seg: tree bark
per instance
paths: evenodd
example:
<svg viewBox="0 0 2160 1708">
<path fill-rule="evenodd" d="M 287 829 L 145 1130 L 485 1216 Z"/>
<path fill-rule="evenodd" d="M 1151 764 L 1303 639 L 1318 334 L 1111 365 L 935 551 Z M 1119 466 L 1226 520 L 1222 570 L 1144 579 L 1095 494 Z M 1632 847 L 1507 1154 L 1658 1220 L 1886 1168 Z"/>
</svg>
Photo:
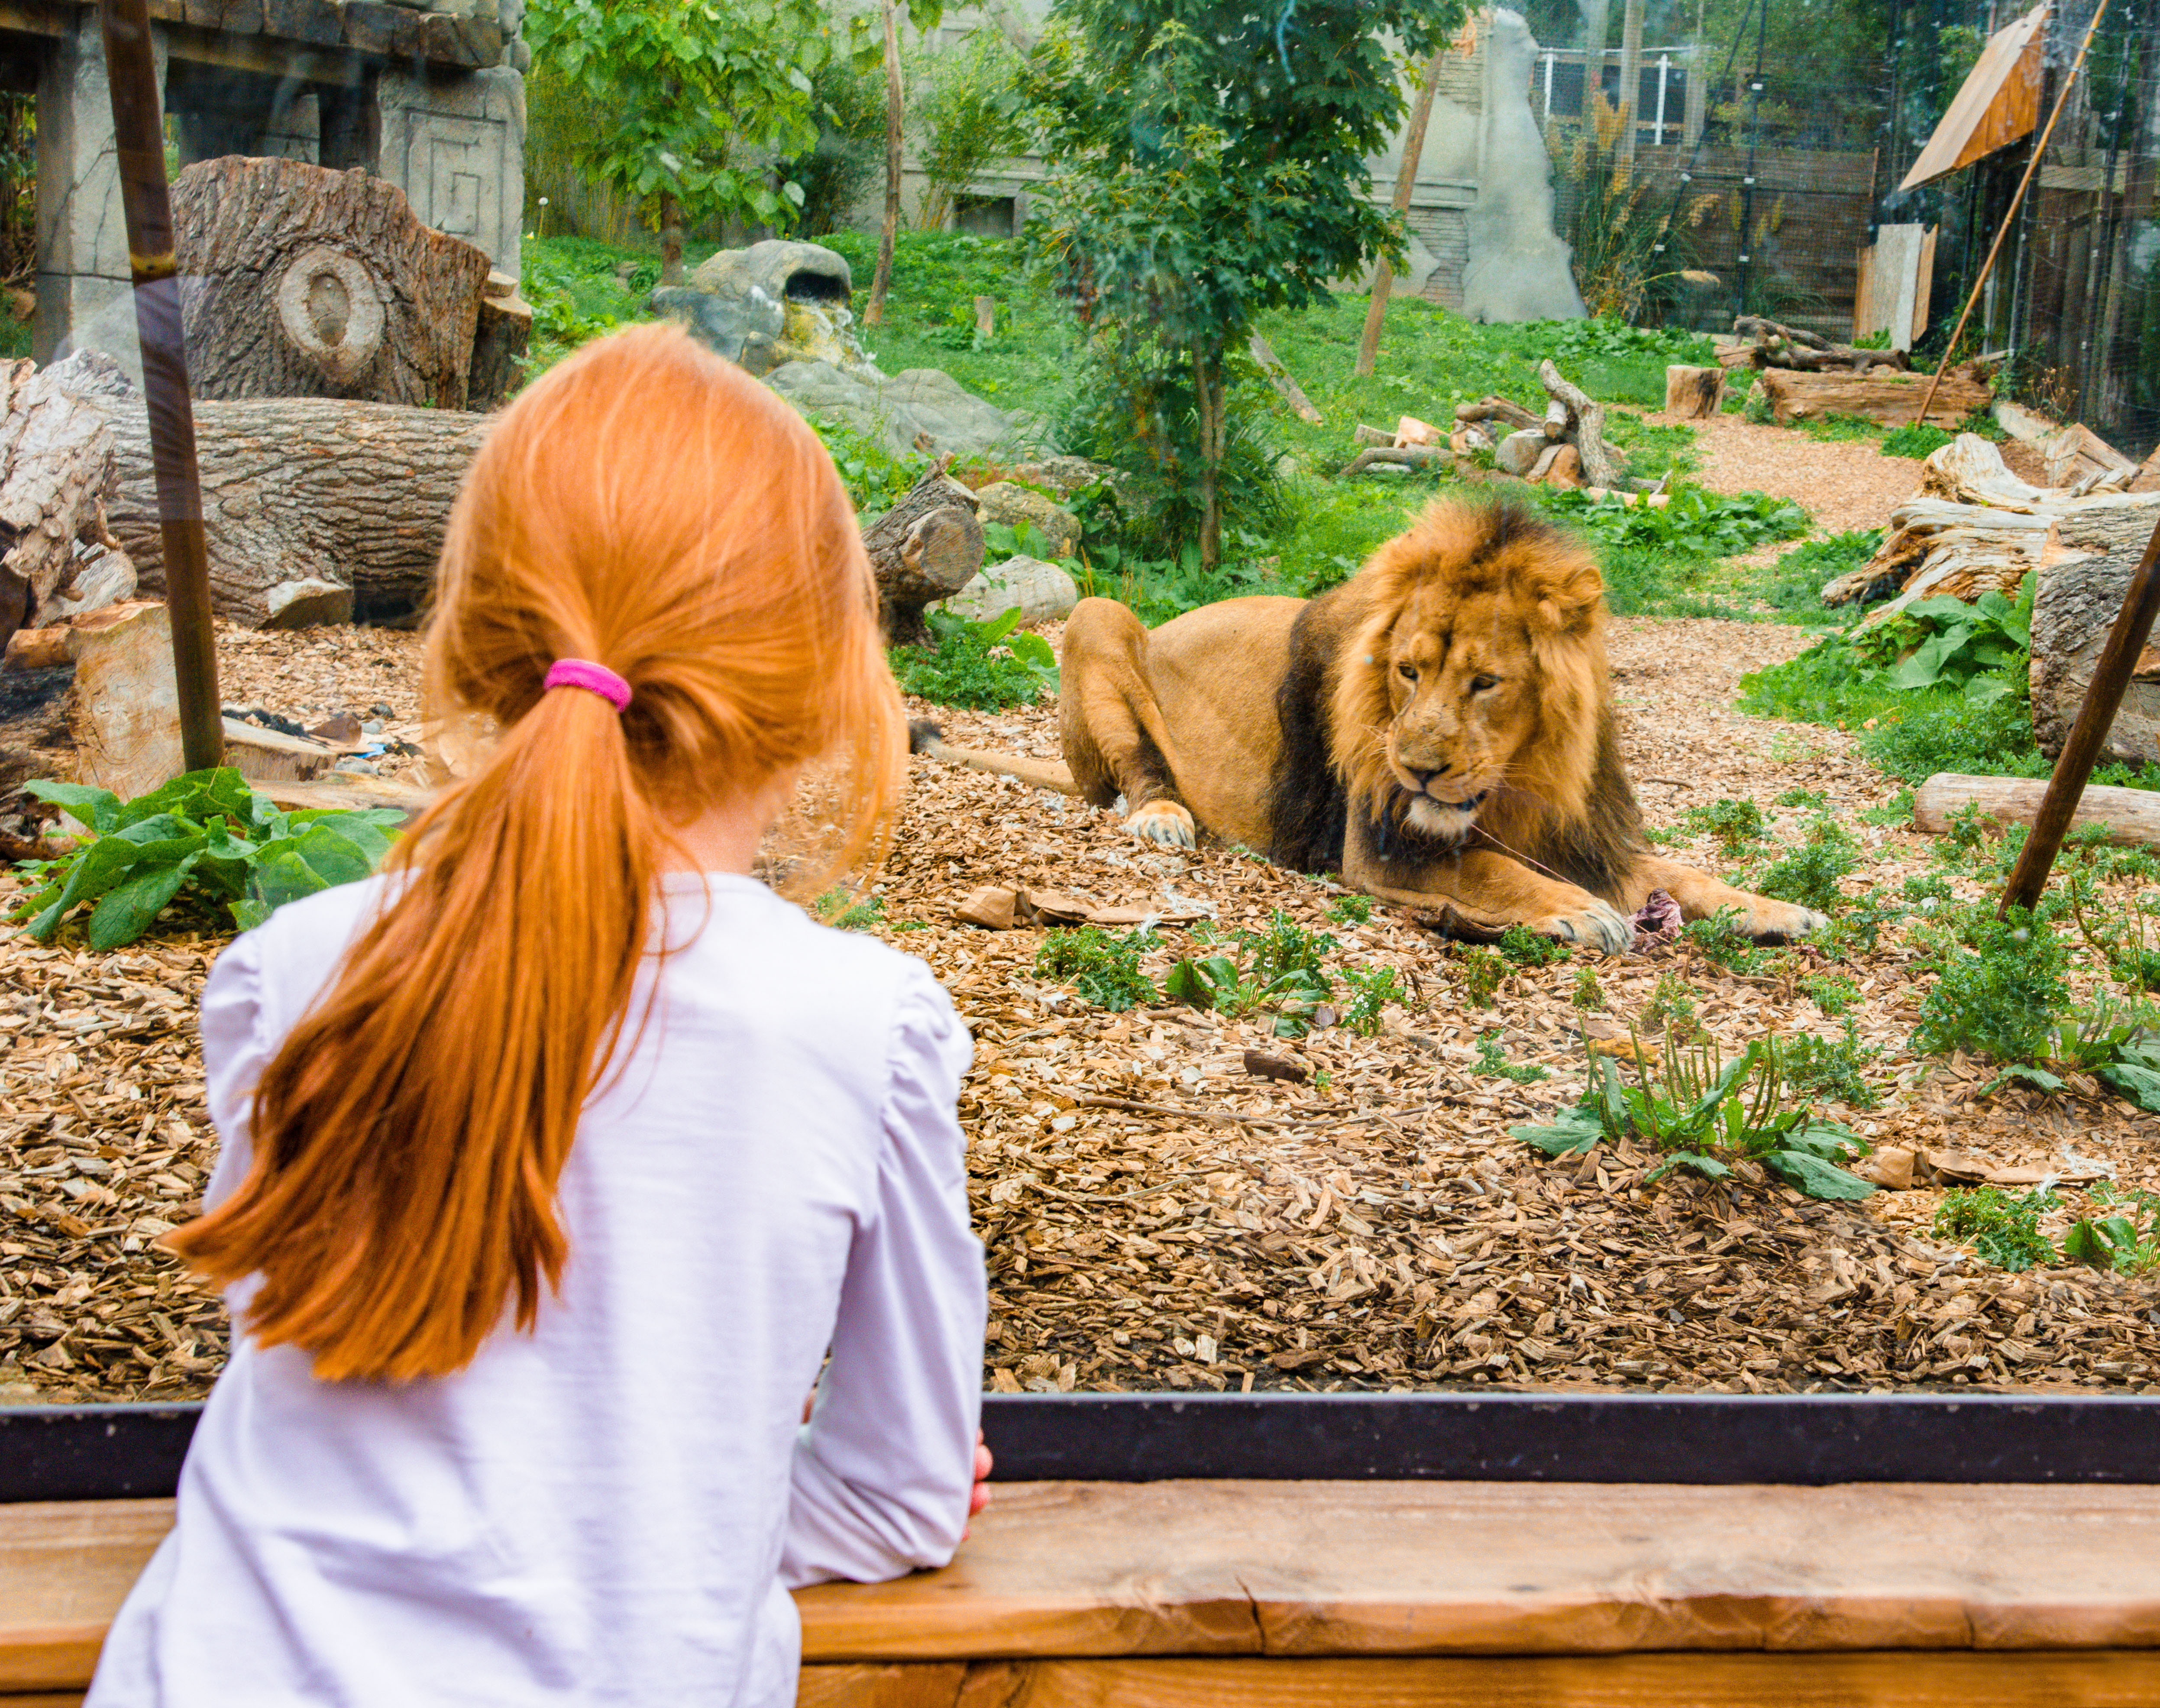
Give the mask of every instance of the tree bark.
<svg viewBox="0 0 2160 1708">
<path fill-rule="evenodd" d="M 887 103 L 885 203 L 878 256 L 870 297 L 864 310 L 863 324 L 868 327 L 882 324 L 901 210 L 901 200 L 904 102 L 897 19 L 897 0 L 882 0 L 884 52 Z"/>
<path fill-rule="evenodd" d="M 1723 403 L 1726 375 L 1722 367 L 1699 367 L 1675 364 L 1666 368 L 1665 411 L 1680 418 L 1709 418 L 1716 416 Z"/>
<path fill-rule="evenodd" d="M 1563 376 L 1549 357 L 1540 365 L 1540 379 L 1550 397 L 1566 406 L 1576 423 L 1573 440 L 1580 455 L 1584 484 L 1596 488 L 1617 489 L 1626 486 L 1625 469 L 1602 439 L 1603 408 Z"/>
<path fill-rule="evenodd" d="M 973 579 L 984 564 L 984 543 L 975 494 L 947 475 L 953 459 L 948 455 L 921 478 L 863 537 L 878 588 L 880 623 L 888 645 L 921 645 L 930 638 L 922 613 L 925 605 L 950 597 Z"/>
<path fill-rule="evenodd" d="M 112 430 L 102 402 L 74 385 L 105 359 L 85 354 L 39 371 L 29 359 L 0 364 L 0 650 L 18 630 L 39 626 L 132 594 L 137 570 L 107 531 L 107 510 L 117 491 Z"/>
<path fill-rule="evenodd" d="M 46 648 L 28 670 L 11 661 L 6 713 L 0 715 L 0 788 L 11 789 L 32 778 L 57 777 L 109 789 L 124 799 L 148 792 L 179 774 L 184 767 L 169 615 L 163 605 L 131 601 L 91 614 L 70 627 L 47 631 L 58 639 L 57 658 Z"/>
<path fill-rule="evenodd" d="M 345 397 L 458 410 L 466 407 L 475 331 L 491 265 L 480 248 L 422 225 L 400 189 L 358 169 L 339 173 L 292 159 L 231 157 L 198 163 L 179 174 L 172 190 L 191 394 L 199 400 L 263 397 Z"/>
<path fill-rule="evenodd" d="M 1929 388 L 1927 376 L 1901 374 L 1811 373 L 1769 366 L 1760 376 L 1776 419 L 1781 425 L 1814 416 L 1836 414 L 1860 416 L 1892 427 L 1912 423 Z M 1946 376 L 1927 412 L 1927 423 L 1953 429 L 1974 410 L 1986 406 L 1992 396 L 1989 387 L 1967 376 Z"/>
<path fill-rule="evenodd" d="M 382 621 L 416 613 L 430 595 L 450 507 L 491 418 L 473 413 L 309 398 L 266 398 L 200 402 L 195 410 L 214 608 L 226 619 L 256 627 L 278 617 L 291 597 L 309 595 L 309 584 L 350 589 L 354 616 Z M 135 562 L 145 591 L 163 591 L 164 557 L 145 418 L 139 406 L 116 410 L 112 423 L 121 490 L 111 517 L 114 533 Z"/>
<path fill-rule="evenodd" d="M 1477 402 L 1456 405 L 1453 416 L 1458 423 L 1486 421 L 1504 422 L 1510 430 L 1542 428 L 1542 418 L 1508 399 L 1494 395 L 1488 395 Z"/>
<path fill-rule="evenodd" d="M 1310 424 L 1325 425 L 1325 418 L 1262 335 L 1254 333 L 1248 345 L 1252 356 L 1291 411 Z"/>
<path fill-rule="evenodd" d="M 1914 828 L 1926 834 L 1945 834 L 1954 817 L 1969 805 L 1978 805 L 1981 816 L 2003 826 L 2033 823 L 2047 787 L 2046 780 L 2002 778 L 1942 773 L 1930 776 L 1914 793 Z M 2160 795 L 2150 791 L 2103 786 L 2087 786 L 2071 824 L 2073 831 L 2096 824 L 2105 827 L 2109 842 L 2116 845 L 2160 846 Z"/>
<path fill-rule="evenodd" d="M 684 282 L 685 274 L 683 257 L 683 227 L 682 207 L 679 200 L 672 194 L 663 194 L 660 200 L 662 262 L 659 281 L 662 285 L 679 286 Z"/>
<path fill-rule="evenodd" d="M 1211 362 L 1207 354 L 1196 347 L 1193 361 L 1201 437 L 1201 511 L 1199 545 L 1201 569 L 1209 574 L 1219 567 L 1221 558 L 1221 504 L 1220 485 L 1224 439 L 1223 418 L 1224 409 L 1219 356 Z"/>
</svg>

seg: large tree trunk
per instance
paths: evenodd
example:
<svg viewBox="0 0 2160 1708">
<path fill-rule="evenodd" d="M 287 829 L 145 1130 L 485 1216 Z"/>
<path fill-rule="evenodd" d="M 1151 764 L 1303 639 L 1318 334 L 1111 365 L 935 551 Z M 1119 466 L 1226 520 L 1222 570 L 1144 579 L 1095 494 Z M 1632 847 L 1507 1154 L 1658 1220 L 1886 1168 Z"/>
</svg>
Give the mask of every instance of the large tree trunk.
<svg viewBox="0 0 2160 1708">
<path fill-rule="evenodd" d="M 399 188 L 362 171 L 335 172 L 292 159 L 231 157 L 197 163 L 177 176 L 172 195 L 192 395 L 199 400 L 261 397 L 327 397 L 455 409 L 466 408 L 475 330 L 490 262 L 476 247 L 422 225 Z"/>
<path fill-rule="evenodd" d="M 18 629 L 39 626 L 132 594 L 136 570 L 107 532 L 106 509 L 117 491 L 112 430 L 102 403 L 78 382 L 96 380 L 106 358 L 82 353 L 39 371 L 28 359 L 0 364 L 0 650 Z"/>
<path fill-rule="evenodd" d="M 195 411 L 215 609 L 229 620 L 252 626 L 338 616 L 336 589 L 350 589 L 350 615 L 380 621 L 417 611 L 430 594 L 450 506 L 491 420 L 474 413 L 309 398 L 262 398 L 198 402 Z M 163 591 L 164 557 L 145 418 L 139 406 L 116 410 L 113 428 L 122 491 L 110 517 L 114 532 L 136 563 L 144 589 Z"/>
<path fill-rule="evenodd" d="M 904 101 L 897 22 L 897 0 L 883 0 L 884 61 L 887 94 L 887 117 L 885 200 L 878 255 L 870 293 L 863 314 L 863 324 L 873 327 L 882 324 L 900 215 Z"/>
<path fill-rule="evenodd" d="M 880 620 L 888 645 L 919 645 L 930 638 L 922 614 L 925 605 L 950 597 L 979 572 L 984 558 L 984 542 L 975 494 L 946 474 L 953 458 L 942 459 L 863 536 L 878 586 Z"/>
<path fill-rule="evenodd" d="M 2048 785 L 2044 779 L 2013 779 L 1940 773 L 1930 776 L 1915 792 L 1913 806 L 1915 828 L 1927 834 L 1946 834 L 1955 817 L 1968 806 L 1977 806 L 1982 817 L 2003 829 L 2012 824 L 2032 825 Z M 2071 824 L 2074 831 L 2096 825 L 2105 828 L 2108 842 L 2118 845 L 2160 846 L 2160 796 L 2147 790 L 2091 785 L 2084 791 Z"/>
<path fill-rule="evenodd" d="M 1779 424 L 1827 415 L 1861 416 L 1891 427 L 1912 423 L 1927 392 L 1929 376 L 1902 373 L 1807 372 L 1773 366 L 1763 369 L 1760 378 Z M 1992 398 L 1990 387 L 1963 374 L 1946 375 L 1927 413 L 1928 424 L 1954 428 L 1970 413 L 1986 405 Z"/>
</svg>

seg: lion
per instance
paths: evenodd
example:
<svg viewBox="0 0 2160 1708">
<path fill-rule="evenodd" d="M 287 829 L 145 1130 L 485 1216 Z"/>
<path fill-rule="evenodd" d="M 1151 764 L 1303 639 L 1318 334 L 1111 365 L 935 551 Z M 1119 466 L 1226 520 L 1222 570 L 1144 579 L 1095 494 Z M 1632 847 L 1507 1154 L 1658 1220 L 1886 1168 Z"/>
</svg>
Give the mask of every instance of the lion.
<svg viewBox="0 0 2160 1708">
<path fill-rule="evenodd" d="M 1389 902 L 1437 912 L 1482 935 L 1516 926 L 1609 954 L 1630 946 L 1635 916 L 1654 890 L 1669 893 L 1687 920 L 1730 911 L 1753 937 L 1798 937 L 1827 923 L 1812 910 L 1742 890 L 1651 851 L 1617 743 L 1604 634 L 1607 617 L 1600 571 L 1584 544 L 1518 501 L 1435 503 L 1342 584 L 1310 600 L 1259 594 L 1190 610 L 1150 631 L 1120 602 L 1093 596 L 1078 603 L 1064 628 L 1059 711 L 1064 766 L 947 746 L 933 724 L 916 725 L 916 750 L 1112 806 L 1123 797 L 1127 827 L 1141 839 L 1190 849 L 1203 830 L 1301 872 L 1337 874 L 1344 885 Z"/>
</svg>

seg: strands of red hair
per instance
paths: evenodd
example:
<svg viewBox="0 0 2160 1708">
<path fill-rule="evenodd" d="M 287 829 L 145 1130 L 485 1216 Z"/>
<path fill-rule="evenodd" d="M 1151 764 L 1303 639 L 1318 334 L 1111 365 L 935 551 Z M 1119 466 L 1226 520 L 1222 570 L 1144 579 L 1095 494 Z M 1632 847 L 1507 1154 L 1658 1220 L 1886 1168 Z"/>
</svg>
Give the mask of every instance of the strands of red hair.
<svg viewBox="0 0 2160 1708">
<path fill-rule="evenodd" d="M 838 837 L 830 872 L 875 861 L 905 773 L 906 720 L 879 641 L 870 573 L 845 491 L 815 434 L 771 392 L 672 328 L 641 327 L 595 342 L 537 381 L 506 409 L 476 459 L 450 520 L 427 662 L 432 714 L 499 729 L 483 766 L 434 804 L 392 855 L 390 887 L 327 994 L 288 1036 L 256 1090 L 252 1171 L 231 1199 L 169 1243 L 221 1285 L 258 1274 L 247 1326 L 260 1342 L 307 1348 L 319 1378 L 405 1380 L 449 1373 L 467 1364 L 508 1307 L 529 1328 L 569 1254 L 555 1192 L 584 1103 L 622 1048 L 639 963 L 652 951 L 652 896 L 672 833 L 716 800 L 753 794 L 806 761 L 831 765 Z M 635 697 L 623 714 L 596 693 L 543 688 L 548 665 L 560 657 L 599 661 L 628 681 Z"/>
</svg>

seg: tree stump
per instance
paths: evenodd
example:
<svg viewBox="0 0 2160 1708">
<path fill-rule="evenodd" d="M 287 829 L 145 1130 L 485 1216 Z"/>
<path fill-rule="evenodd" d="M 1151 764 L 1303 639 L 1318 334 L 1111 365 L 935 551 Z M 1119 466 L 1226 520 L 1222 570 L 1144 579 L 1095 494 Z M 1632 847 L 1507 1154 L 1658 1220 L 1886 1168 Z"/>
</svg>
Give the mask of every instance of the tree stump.
<svg viewBox="0 0 2160 1708">
<path fill-rule="evenodd" d="M 465 408 L 489 260 L 476 247 L 423 226 L 397 186 L 358 169 L 341 173 L 288 158 L 230 156 L 190 165 L 174 181 L 172 198 L 191 389 L 196 399 L 319 396 L 454 409 Z"/>
<path fill-rule="evenodd" d="M 298 620 L 298 601 L 309 601 L 315 620 L 342 615 L 325 592 L 350 589 L 351 617 L 391 620 L 416 613 L 430 596 L 450 507 L 491 421 L 477 413 L 318 398 L 252 398 L 198 402 L 195 408 L 214 607 L 220 615 L 252 627 Z M 164 549 L 144 411 L 138 397 L 112 417 L 121 491 L 110 516 L 113 532 L 134 562 L 145 590 L 164 591 Z"/>
<path fill-rule="evenodd" d="M 530 346 L 533 310 L 517 293 L 517 281 L 506 274 L 491 272 L 480 308 L 470 371 L 468 404 L 473 409 L 490 409 L 506 401 L 518 388 L 524 376 L 523 360 Z"/>
<path fill-rule="evenodd" d="M 110 360 L 85 352 L 41 370 L 28 359 L 0 363 L 0 649 L 18 629 L 41 626 L 132 594 L 136 570 L 106 529 L 106 507 L 117 491 L 112 436 L 105 411 L 94 392 L 99 364 Z"/>
<path fill-rule="evenodd" d="M 922 611 L 927 604 L 949 597 L 979 573 L 984 559 L 984 539 L 974 493 L 947 475 L 953 458 L 944 457 L 863 535 L 878 587 L 881 624 L 888 645 L 925 645 L 930 637 Z"/>
<path fill-rule="evenodd" d="M 106 788 L 126 799 L 157 787 L 183 771 L 169 615 L 163 605 L 134 601 L 91 613 L 70 626 L 37 632 L 41 646 L 14 647 L 0 680 L 0 788 L 13 789 L 30 778 L 58 777 Z"/>
<path fill-rule="evenodd" d="M 1682 419 L 1714 418 L 1718 413 L 1724 400 L 1726 372 L 1722 367 L 1700 367 L 1673 364 L 1666 368 L 1665 413 Z"/>
</svg>

